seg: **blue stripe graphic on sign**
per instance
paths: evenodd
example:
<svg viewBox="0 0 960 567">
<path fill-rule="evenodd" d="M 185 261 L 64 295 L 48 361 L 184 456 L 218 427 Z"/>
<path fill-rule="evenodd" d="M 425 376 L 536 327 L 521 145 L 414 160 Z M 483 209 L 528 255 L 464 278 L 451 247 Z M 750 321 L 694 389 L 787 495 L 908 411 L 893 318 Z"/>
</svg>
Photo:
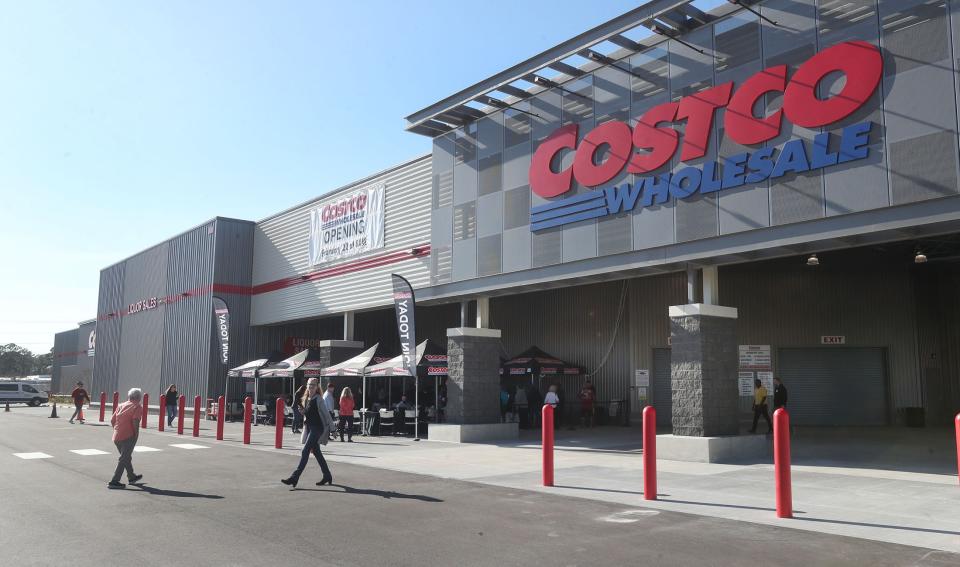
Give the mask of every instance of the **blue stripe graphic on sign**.
<svg viewBox="0 0 960 567">
<path fill-rule="evenodd" d="M 531 216 L 546 211 L 564 207 L 604 196 L 603 190 L 592 190 L 578 195 L 536 206 L 531 208 Z"/>
<path fill-rule="evenodd" d="M 600 207 L 606 207 L 606 200 L 602 195 L 601 197 L 581 203 L 568 206 L 563 208 L 555 209 L 538 213 L 531 213 L 531 222 L 537 222 L 544 221 L 549 219 L 580 212 Z"/>
<path fill-rule="evenodd" d="M 531 222 L 531 231 L 539 230 L 590 219 L 606 216 L 608 213 L 606 206 L 574 214 L 557 217 L 540 222 Z"/>
</svg>

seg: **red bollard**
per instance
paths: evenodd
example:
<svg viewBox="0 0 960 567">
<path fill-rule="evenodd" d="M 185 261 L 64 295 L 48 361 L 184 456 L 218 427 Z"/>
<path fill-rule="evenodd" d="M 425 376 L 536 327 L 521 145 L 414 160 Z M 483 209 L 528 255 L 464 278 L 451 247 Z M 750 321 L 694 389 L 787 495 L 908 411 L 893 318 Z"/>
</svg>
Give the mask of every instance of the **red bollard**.
<svg viewBox="0 0 960 567">
<path fill-rule="evenodd" d="M 158 431 L 163 433 L 165 425 L 166 403 L 166 395 L 161 394 L 160 398 L 159 411 Z"/>
<path fill-rule="evenodd" d="M 244 399 L 244 421 L 243 444 L 250 444 L 251 440 L 251 428 L 252 406 L 252 400 L 249 396 Z"/>
<path fill-rule="evenodd" d="M 956 441 L 957 447 L 958 471 L 958 478 L 960 478 L 960 414 L 959 412 L 955 418 Z"/>
<path fill-rule="evenodd" d="M 283 445 L 283 436 L 285 421 L 285 417 L 284 413 L 285 407 L 285 400 L 277 398 L 276 404 L 275 417 L 276 425 L 275 448 L 280 449 Z"/>
<path fill-rule="evenodd" d="M 779 408 L 773 414 L 774 436 L 775 482 L 776 492 L 776 513 L 778 518 L 792 518 L 792 500 L 791 467 L 789 414 L 784 408 Z"/>
<path fill-rule="evenodd" d="M 223 440 L 224 430 L 225 406 L 225 397 L 221 395 L 218 399 L 217 425 L 216 440 Z"/>
<path fill-rule="evenodd" d="M 177 431 L 178 435 L 182 435 L 184 430 L 184 421 L 185 399 L 185 395 L 181 394 L 178 398 L 178 420 Z"/>
<path fill-rule="evenodd" d="M 643 462 L 643 483 L 644 487 L 643 492 L 645 500 L 657 500 L 656 449 L 656 409 L 652 406 L 646 406 L 642 413 Z"/>
<path fill-rule="evenodd" d="M 554 409 L 550 404 L 545 404 L 542 409 L 542 481 L 544 486 L 554 486 Z"/>
<path fill-rule="evenodd" d="M 193 433 L 194 438 L 199 436 L 200 419 L 201 411 L 201 397 L 197 394 L 194 401 L 194 410 Z"/>
<path fill-rule="evenodd" d="M 116 390 L 113 393 L 113 398 L 112 413 L 116 413 L 118 408 L 119 400 L 119 394 Z"/>
<path fill-rule="evenodd" d="M 99 421 L 104 423 L 105 415 L 106 396 L 105 392 L 100 392 L 100 402 Z"/>
<path fill-rule="evenodd" d="M 142 409 L 141 428 L 146 430 L 148 418 L 148 414 L 149 394 L 144 392 L 142 400 Z"/>
</svg>

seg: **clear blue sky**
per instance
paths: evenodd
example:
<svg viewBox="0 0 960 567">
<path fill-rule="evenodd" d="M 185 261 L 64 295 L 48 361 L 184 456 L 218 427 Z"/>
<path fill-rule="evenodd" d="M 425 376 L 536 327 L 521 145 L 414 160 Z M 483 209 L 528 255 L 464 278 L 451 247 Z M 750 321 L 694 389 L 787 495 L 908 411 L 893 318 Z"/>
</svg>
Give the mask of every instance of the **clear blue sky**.
<svg viewBox="0 0 960 567">
<path fill-rule="evenodd" d="M 472 5 L 441 1 L 386 2 L 251 1 L 81 2 L 5 2 L 0 25 L 0 194 L 2 202 L 0 289 L 0 344 L 14 342 L 40 353 L 50 349 L 54 333 L 96 315 L 99 269 L 217 215 L 255 220 L 366 175 L 429 151 L 429 139 L 404 132 L 404 116 L 644 2 L 626 0 L 558 1 L 491 1 Z"/>
</svg>

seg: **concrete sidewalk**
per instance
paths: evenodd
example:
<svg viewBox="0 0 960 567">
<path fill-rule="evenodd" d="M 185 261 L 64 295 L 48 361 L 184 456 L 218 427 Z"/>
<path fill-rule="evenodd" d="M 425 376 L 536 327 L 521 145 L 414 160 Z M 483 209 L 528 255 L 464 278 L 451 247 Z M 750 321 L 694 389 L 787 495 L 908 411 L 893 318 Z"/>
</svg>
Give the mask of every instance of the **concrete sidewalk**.
<svg viewBox="0 0 960 567">
<path fill-rule="evenodd" d="M 795 519 L 777 519 L 774 510 L 774 480 L 772 463 L 711 464 L 658 460 L 658 501 L 645 501 L 642 497 L 642 452 L 639 428 L 598 428 L 590 431 L 558 431 L 554 488 L 541 487 L 541 455 L 539 441 L 530 431 L 519 441 L 494 445 L 459 445 L 397 437 L 354 437 L 355 443 L 331 442 L 324 451 L 329 460 L 385 469 L 651 508 L 834 534 L 955 552 L 960 552 L 960 490 L 955 470 L 951 430 L 796 430 L 794 437 L 793 491 Z M 274 427 L 253 427 L 251 449 L 273 452 Z M 239 443 L 242 439 L 242 423 L 226 423 L 224 443 Z M 300 440 L 286 429 L 283 452 L 297 452 Z M 200 437 L 209 443 L 215 434 L 215 421 L 202 421 Z M 151 416 L 149 435 L 156 435 L 156 416 Z M 184 437 L 189 437 L 192 424 L 188 419 Z M 165 434 L 175 436 L 176 424 Z"/>
</svg>

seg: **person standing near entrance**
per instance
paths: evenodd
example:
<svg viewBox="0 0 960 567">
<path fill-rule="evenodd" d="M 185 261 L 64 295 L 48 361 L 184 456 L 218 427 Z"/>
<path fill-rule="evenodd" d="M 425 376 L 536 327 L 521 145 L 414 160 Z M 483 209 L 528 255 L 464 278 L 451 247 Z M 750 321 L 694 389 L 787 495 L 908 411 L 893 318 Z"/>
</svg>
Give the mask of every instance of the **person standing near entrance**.
<svg viewBox="0 0 960 567">
<path fill-rule="evenodd" d="M 69 423 L 73 424 L 75 419 L 79 418 L 81 424 L 85 423 L 82 414 L 83 406 L 85 402 L 89 405 L 90 401 L 88 392 L 84 388 L 83 381 L 78 381 L 75 388 L 71 393 L 75 406 L 75 411 L 72 417 L 70 418 Z"/>
<path fill-rule="evenodd" d="M 554 410 L 554 427 L 557 428 L 558 418 L 558 410 L 560 406 L 560 401 L 556 385 L 551 385 L 544 397 L 543 401 L 544 405 L 550 405 Z"/>
<path fill-rule="evenodd" d="M 168 427 L 172 426 L 174 420 L 177 416 L 178 398 L 179 398 L 176 385 L 171 384 L 168 388 L 165 394 L 165 402 L 167 417 L 167 425 Z"/>
<path fill-rule="evenodd" d="M 594 407 L 596 391 L 591 381 L 587 379 L 579 394 L 581 405 L 581 418 L 584 427 L 593 427 L 594 415 Z"/>
<path fill-rule="evenodd" d="M 131 485 L 142 479 L 142 475 L 135 474 L 132 464 L 132 454 L 137 443 L 142 412 L 141 402 L 142 394 L 141 389 L 135 388 L 128 391 L 128 401 L 120 405 L 111 417 L 111 424 L 114 430 L 112 438 L 120 454 L 119 460 L 112 480 L 107 484 L 110 489 L 120 489 L 125 488 L 124 484 L 120 482 L 121 475 L 126 471 L 128 481 Z"/>
<path fill-rule="evenodd" d="M 336 400 L 335 393 L 335 386 L 331 381 L 322 396 L 322 400 L 329 413 L 332 422 L 334 420 Z M 335 434 L 332 427 L 330 430 L 330 439 L 335 439 Z"/>
<path fill-rule="evenodd" d="M 754 412 L 752 428 L 749 433 L 756 433 L 756 430 L 759 418 L 762 415 L 767 423 L 769 429 L 768 433 L 772 433 L 773 429 L 768 410 L 767 403 L 768 392 L 759 379 L 754 379 L 755 393 L 753 408 Z"/>
<path fill-rule="evenodd" d="M 290 477 L 280 480 L 284 484 L 296 488 L 300 477 L 308 463 L 311 452 L 313 452 L 323 473 L 323 478 L 317 485 L 332 484 L 332 475 L 321 451 L 321 445 L 327 445 L 330 433 L 333 429 L 333 422 L 321 396 L 318 392 L 318 382 L 317 378 L 310 378 L 308 382 L 303 401 L 305 422 L 306 422 L 306 439 L 301 454 L 301 459 L 297 467 Z"/>
<path fill-rule="evenodd" d="M 774 385 L 774 390 L 773 401 L 774 411 L 780 407 L 786 408 L 788 397 L 788 393 L 786 388 L 778 376 L 773 379 Z"/>
<path fill-rule="evenodd" d="M 306 392 L 306 385 L 301 385 L 296 391 L 292 403 L 293 420 L 292 427 L 292 433 L 299 433 L 303 425 L 303 398 Z"/>
<path fill-rule="evenodd" d="M 355 402 L 350 387 L 345 387 L 342 391 L 339 403 L 339 407 L 340 413 L 338 430 L 341 442 L 344 442 L 344 431 L 346 428 L 347 438 L 348 442 L 352 442 L 352 432 L 354 424 L 354 418 L 353 414 L 355 407 Z"/>
</svg>

